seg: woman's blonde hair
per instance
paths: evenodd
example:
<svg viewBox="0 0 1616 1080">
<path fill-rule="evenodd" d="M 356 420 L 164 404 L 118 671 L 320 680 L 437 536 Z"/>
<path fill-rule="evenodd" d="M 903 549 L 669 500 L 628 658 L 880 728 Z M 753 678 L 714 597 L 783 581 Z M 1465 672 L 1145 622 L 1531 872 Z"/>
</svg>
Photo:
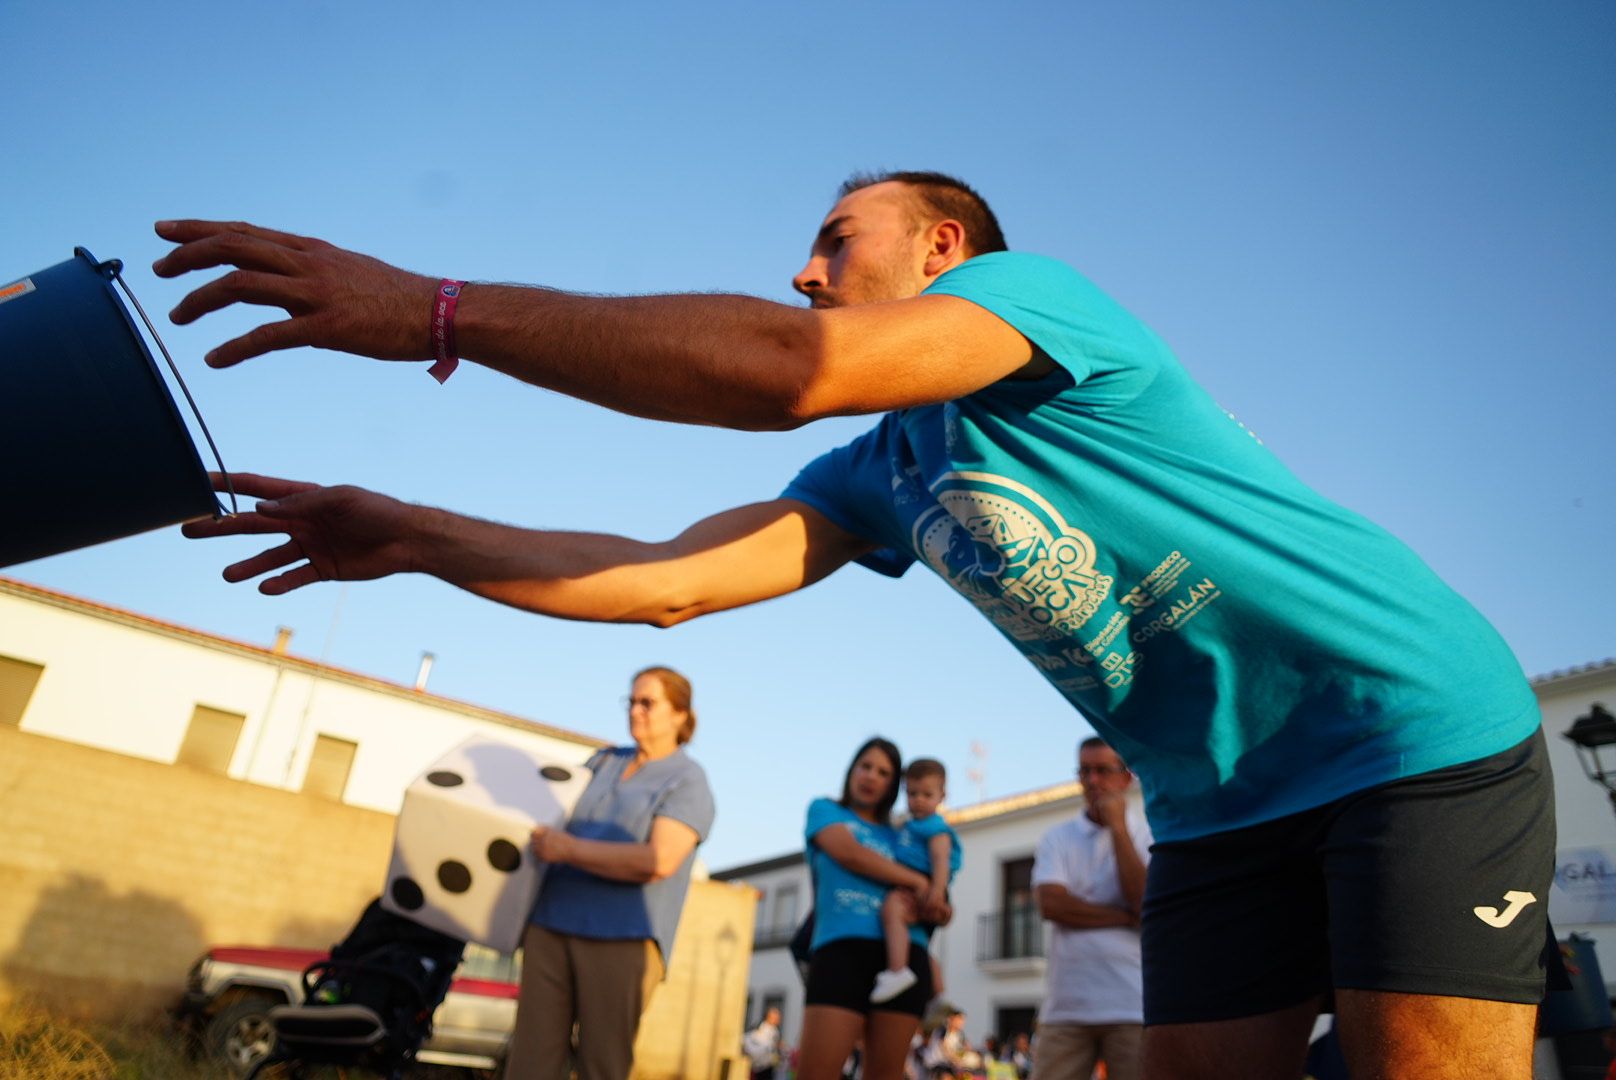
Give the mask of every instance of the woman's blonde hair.
<svg viewBox="0 0 1616 1080">
<path fill-rule="evenodd" d="M 681 746 L 691 742 L 696 728 L 697 718 L 692 705 L 692 689 L 690 681 L 676 670 L 663 666 L 651 666 L 636 672 L 631 679 L 631 685 L 641 677 L 652 676 L 659 680 L 670 703 L 675 709 L 684 713 L 685 718 L 676 735 L 677 743 Z"/>
</svg>

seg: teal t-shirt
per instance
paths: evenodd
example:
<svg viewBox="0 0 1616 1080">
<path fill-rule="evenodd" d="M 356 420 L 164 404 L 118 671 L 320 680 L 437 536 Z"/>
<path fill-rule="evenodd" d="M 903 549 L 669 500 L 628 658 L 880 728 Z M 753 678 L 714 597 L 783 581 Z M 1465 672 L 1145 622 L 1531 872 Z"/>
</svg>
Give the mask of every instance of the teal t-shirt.
<svg viewBox="0 0 1616 1080">
<path fill-rule="evenodd" d="M 883 939 L 880 916 L 881 906 L 891 887 L 848 870 L 818 846 L 815 838 L 825 827 L 844 824 L 859 844 L 889 859 L 896 859 L 896 831 L 890 826 L 867 822 L 831 798 L 818 798 L 809 805 L 805 827 L 806 854 L 814 887 L 814 927 L 810 948 L 816 950 L 828 942 L 844 938 Z M 927 934 L 918 927 L 910 927 L 911 940 L 923 946 L 927 944 Z"/>
<path fill-rule="evenodd" d="M 1003 380 L 956 401 L 887 413 L 867 435 L 810 463 L 783 493 L 813 507 L 844 528 L 884 546 L 861 562 L 894 576 L 918 560 L 929 566 L 987 617 L 1137 770 L 1157 840 L 1183 839 L 1279 818 L 1376 784 L 1487 756 L 1528 738 L 1540 723 L 1535 700 L 1514 656 L 1489 624 L 1395 537 L 1311 491 L 1193 381 L 1158 337 L 1076 271 L 1055 260 L 1016 252 L 976 257 L 940 277 L 926 292 L 968 299 L 1007 321 L 1059 366 L 1041 380 Z"/>
<path fill-rule="evenodd" d="M 924 874 L 931 875 L 931 862 L 928 842 L 936 835 L 945 834 L 950 838 L 949 878 L 951 882 L 962 866 L 962 850 L 958 836 L 940 813 L 933 813 L 927 817 L 919 819 L 911 818 L 898 827 L 895 849 L 897 861 Z"/>
</svg>

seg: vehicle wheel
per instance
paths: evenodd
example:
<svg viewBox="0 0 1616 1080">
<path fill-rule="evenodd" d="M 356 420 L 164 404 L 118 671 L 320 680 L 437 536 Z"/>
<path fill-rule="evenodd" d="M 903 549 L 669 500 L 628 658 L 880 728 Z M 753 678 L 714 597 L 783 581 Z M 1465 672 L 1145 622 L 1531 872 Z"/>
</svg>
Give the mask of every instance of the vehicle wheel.
<svg viewBox="0 0 1616 1080">
<path fill-rule="evenodd" d="M 227 1066 L 234 1076 L 245 1076 L 259 1059 L 270 1052 L 274 1042 L 274 1035 L 266 1013 L 283 1001 L 267 995 L 255 994 L 238 998 L 218 1011 L 208 1023 L 204 1038 L 209 1055 Z"/>
</svg>

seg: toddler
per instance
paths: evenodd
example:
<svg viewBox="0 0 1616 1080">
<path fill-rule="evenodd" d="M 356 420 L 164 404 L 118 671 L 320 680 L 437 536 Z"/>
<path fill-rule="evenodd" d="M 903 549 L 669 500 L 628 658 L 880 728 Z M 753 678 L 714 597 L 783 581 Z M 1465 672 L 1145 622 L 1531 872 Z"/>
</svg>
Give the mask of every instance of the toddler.
<svg viewBox="0 0 1616 1080">
<path fill-rule="evenodd" d="M 961 849 L 957 836 L 937 810 L 945 795 L 946 771 L 941 763 L 933 759 L 922 758 L 911 761 L 904 774 L 908 819 L 899 831 L 895 852 L 898 862 L 929 875 L 931 884 L 917 897 L 901 887 L 890 890 L 883 903 L 881 914 L 888 961 L 887 969 L 878 973 L 870 998 L 871 1003 L 884 1003 L 898 996 L 914 985 L 918 978 L 908 965 L 911 941 L 909 927 L 918 922 L 918 913 L 932 900 L 946 897 L 948 886 L 961 864 Z M 937 965 L 932 961 L 934 991 L 940 994 L 943 988 Z M 935 926 L 921 924 L 929 935 Z"/>
</svg>

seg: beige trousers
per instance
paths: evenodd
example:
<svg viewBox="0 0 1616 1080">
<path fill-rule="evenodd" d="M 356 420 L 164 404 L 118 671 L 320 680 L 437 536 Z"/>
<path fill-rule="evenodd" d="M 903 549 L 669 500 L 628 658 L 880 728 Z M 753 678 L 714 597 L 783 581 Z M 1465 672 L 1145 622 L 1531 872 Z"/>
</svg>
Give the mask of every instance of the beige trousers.
<svg viewBox="0 0 1616 1080">
<path fill-rule="evenodd" d="M 1089 1080 L 1097 1061 L 1105 1061 L 1107 1080 L 1138 1080 L 1140 1073 L 1140 1053 L 1143 1026 L 1136 1024 L 1093 1025 L 1057 1022 L 1039 1025 L 1031 1080 Z"/>
<path fill-rule="evenodd" d="M 634 1042 L 642 1015 L 663 976 L 663 961 L 655 940 L 598 940 L 560 934 L 529 924 L 523 939 L 523 962 L 516 1021 L 503 1072 L 504 1080 L 567 1080 L 574 1067 L 580 1080 L 627 1080 L 632 1066 Z"/>
</svg>

